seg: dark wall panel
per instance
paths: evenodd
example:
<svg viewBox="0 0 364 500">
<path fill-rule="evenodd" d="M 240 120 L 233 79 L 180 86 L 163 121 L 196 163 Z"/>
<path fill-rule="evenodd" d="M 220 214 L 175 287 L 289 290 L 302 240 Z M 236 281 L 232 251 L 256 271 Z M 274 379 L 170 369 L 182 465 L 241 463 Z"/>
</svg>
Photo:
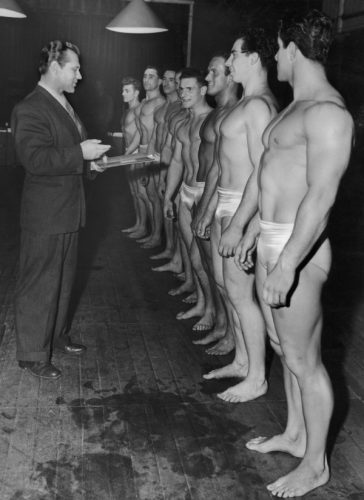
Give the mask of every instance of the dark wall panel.
<svg viewBox="0 0 364 500">
<path fill-rule="evenodd" d="M 184 5 L 153 5 L 153 9 L 161 16 L 170 29 L 167 33 L 144 35 L 127 35 L 109 31 L 104 28 L 126 3 L 115 0 L 19 0 L 28 17 L 24 19 L 16 19 L 0 18 L 0 63 L 2 70 L 0 76 L 0 126 L 9 120 L 11 110 L 15 103 L 32 89 L 38 80 L 37 69 L 40 49 L 50 40 L 59 39 L 71 41 L 79 46 L 82 56 L 81 60 L 83 79 L 73 99 L 80 110 L 81 115 L 87 123 L 90 108 L 96 98 L 94 90 L 96 80 L 101 80 L 114 101 L 114 126 L 116 128 L 120 117 L 121 97 L 121 79 L 126 76 L 142 77 L 143 70 L 147 64 L 177 67 L 183 66 L 185 56 L 184 52 L 187 29 L 188 7 Z"/>
</svg>

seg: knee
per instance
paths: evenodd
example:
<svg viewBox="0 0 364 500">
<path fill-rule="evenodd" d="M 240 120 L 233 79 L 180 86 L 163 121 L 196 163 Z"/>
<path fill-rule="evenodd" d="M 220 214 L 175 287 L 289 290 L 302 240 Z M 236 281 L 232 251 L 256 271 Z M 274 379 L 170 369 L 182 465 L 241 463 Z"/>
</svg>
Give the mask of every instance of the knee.
<svg viewBox="0 0 364 500">
<path fill-rule="evenodd" d="M 309 372 L 307 364 L 306 356 L 296 351 L 298 350 L 292 349 L 282 348 L 283 357 L 285 364 L 292 374 L 293 373 L 297 378 L 301 378 L 303 376 L 308 375 Z"/>
<path fill-rule="evenodd" d="M 234 306 L 241 305 L 242 301 L 242 298 L 236 285 L 229 279 L 225 277 L 225 281 L 224 279 L 225 285 L 226 293 L 229 300 Z"/>
</svg>

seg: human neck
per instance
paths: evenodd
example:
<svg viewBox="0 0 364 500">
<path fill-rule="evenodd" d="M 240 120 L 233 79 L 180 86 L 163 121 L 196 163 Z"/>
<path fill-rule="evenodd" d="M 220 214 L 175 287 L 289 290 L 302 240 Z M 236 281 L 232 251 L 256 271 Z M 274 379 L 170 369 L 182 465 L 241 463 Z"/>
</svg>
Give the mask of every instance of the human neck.
<svg viewBox="0 0 364 500">
<path fill-rule="evenodd" d="M 196 105 L 191 108 L 190 109 L 191 114 L 195 116 L 197 116 L 207 112 L 208 107 L 209 108 L 207 103 L 204 98 L 204 100 L 197 103 L 196 104 Z"/>
<path fill-rule="evenodd" d="M 245 82 L 241 82 L 243 86 L 244 92 L 244 97 L 252 95 L 261 94 L 266 90 L 268 86 L 267 79 L 267 72 L 263 70 L 259 72 L 250 76 L 250 78 Z"/>
<path fill-rule="evenodd" d="M 292 81 L 290 83 L 293 89 L 294 100 L 308 100 L 313 98 L 318 89 L 322 88 L 322 86 L 328 84 L 326 73 L 324 68 L 321 64 L 311 61 L 304 61 L 304 63 L 296 67 L 292 75 Z"/>
<path fill-rule="evenodd" d="M 51 90 L 53 94 L 55 94 L 60 100 L 64 100 L 65 98 L 64 92 L 60 88 L 55 81 L 46 74 L 41 76 L 40 81 L 43 85 Z"/>
<path fill-rule="evenodd" d="M 236 92 L 233 92 L 229 89 L 225 89 L 225 90 L 215 96 L 215 99 L 217 107 L 221 107 L 230 106 L 236 103 L 237 99 Z"/>
<path fill-rule="evenodd" d="M 166 98 L 169 103 L 171 103 L 177 101 L 178 97 L 177 92 L 173 92 L 171 93 L 166 95 Z"/>
<path fill-rule="evenodd" d="M 139 105 L 140 103 L 140 101 L 136 98 L 132 100 L 129 103 L 129 109 L 133 109 Z"/>
<path fill-rule="evenodd" d="M 146 92 L 146 99 L 148 100 L 152 99 L 156 97 L 159 97 L 160 93 L 159 89 L 153 89 L 155 90 L 147 91 Z"/>
</svg>

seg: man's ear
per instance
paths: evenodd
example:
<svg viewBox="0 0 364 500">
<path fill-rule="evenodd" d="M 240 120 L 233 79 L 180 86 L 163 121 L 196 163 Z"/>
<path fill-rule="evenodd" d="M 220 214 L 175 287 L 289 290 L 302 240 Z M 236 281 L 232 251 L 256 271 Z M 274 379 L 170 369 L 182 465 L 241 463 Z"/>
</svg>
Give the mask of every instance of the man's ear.
<svg viewBox="0 0 364 500">
<path fill-rule="evenodd" d="M 250 63 L 252 65 L 256 64 L 259 60 L 259 56 L 258 53 L 254 52 L 250 54 L 249 53 Z"/>
<path fill-rule="evenodd" d="M 60 68 L 60 66 L 57 61 L 53 60 L 50 64 L 48 70 L 49 73 L 55 76 L 57 75 Z"/>
<path fill-rule="evenodd" d="M 202 96 L 206 95 L 207 91 L 207 85 L 203 85 L 201 88 L 201 95 L 204 95 Z"/>
<path fill-rule="evenodd" d="M 297 55 L 297 53 L 299 50 L 295 43 L 292 41 L 290 41 L 287 47 L 288 56 L 290 61 L 292 62 L 296 59 Z"/>
</svg>

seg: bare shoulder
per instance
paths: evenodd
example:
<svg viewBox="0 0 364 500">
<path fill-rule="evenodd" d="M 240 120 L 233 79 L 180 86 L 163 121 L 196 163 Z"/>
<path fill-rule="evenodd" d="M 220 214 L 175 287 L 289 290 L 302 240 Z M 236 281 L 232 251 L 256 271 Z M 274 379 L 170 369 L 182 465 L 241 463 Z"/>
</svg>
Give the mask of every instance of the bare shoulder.
<svg viewBox="0 0 364 500">
<path fill-rule="evenodd" d="M 272 93 L 266 93 L 259 95 L 255 95 L 248 98 L 245 104 L 245 111 L 253 116 L 257 115 L 261 116 L 276 114 L 278 109 L 278 105 L 276 100 Z"/>
<path fill-rule="evenodd" d="M 353 119 L 346 107 L 344 101 L 340 95 L 335 93 L 324 99 L 315 101 L 308 105 L 304 112 L 304 122 L 306 131 L 316 134 L 319 130 L 321 136 L 323 132 L 338 134 L 352 134 L 354 126 Z"/>
</svg>

